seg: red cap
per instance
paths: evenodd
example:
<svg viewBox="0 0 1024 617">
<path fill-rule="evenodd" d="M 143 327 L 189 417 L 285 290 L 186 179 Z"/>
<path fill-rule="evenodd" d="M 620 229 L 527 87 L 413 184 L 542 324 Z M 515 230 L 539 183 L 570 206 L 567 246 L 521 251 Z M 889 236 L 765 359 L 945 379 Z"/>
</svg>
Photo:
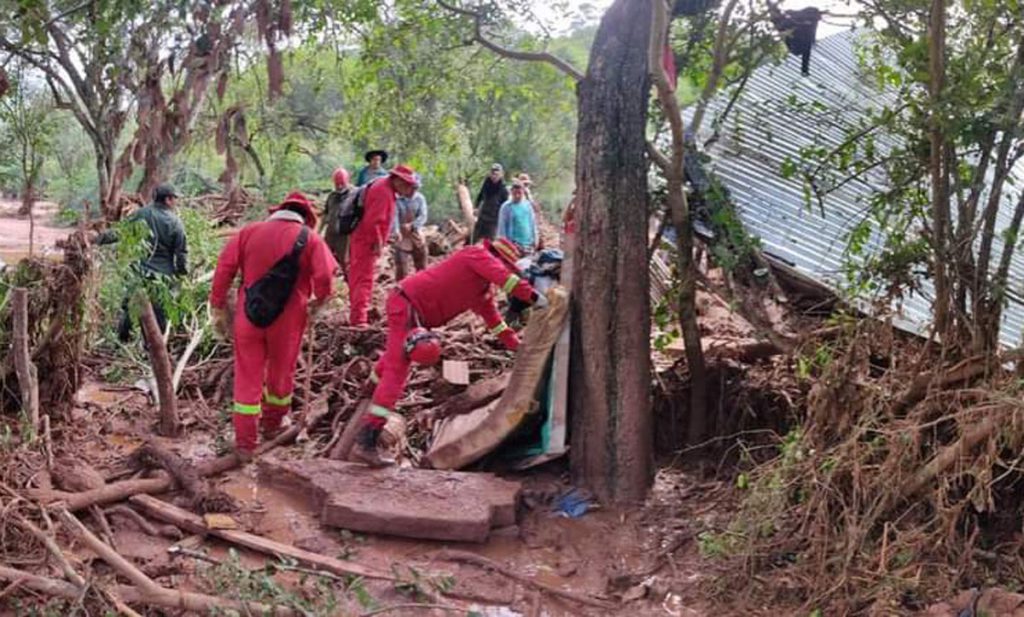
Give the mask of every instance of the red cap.
<svg viewBox="0 0 1024 617">
<path fill-rule="evenodd" d="M 332 177 L 335 188 L 339 189 L 349 185 L 350 179 L 349 172 L 343 167 L 339 167 L 334 170 Z"/>
<path fill-rule="evenodd" d="M 271 213 L 286 209 L 299 211 L 306 221 L 306 225 L 312 228 L 316 227 L 317 220 L 314 203 L 302 193 L 298 191 L 293 191 L 287 195 L 283 201 L 278 205 L 270 208 Z"/>
<path fill-rule="evenodd" d="M 389 175 L 396 177 L 415 187 L 419 184 L 416 178 L 415 172 L 411 167 L 404 165 L 397 165 L 389 171 Z"/>
</svg>

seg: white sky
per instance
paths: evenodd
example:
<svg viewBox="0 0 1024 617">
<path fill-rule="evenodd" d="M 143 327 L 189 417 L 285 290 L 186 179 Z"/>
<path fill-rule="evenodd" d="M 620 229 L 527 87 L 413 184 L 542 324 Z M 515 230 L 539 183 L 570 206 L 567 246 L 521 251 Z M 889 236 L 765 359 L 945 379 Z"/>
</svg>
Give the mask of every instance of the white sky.
<svg viewBox="0 0 1024 617">
<path fill-rule="evenodd" d="M 537 16 L 554 31 L 564 31 L 581 22 L 596 23 L 614 0 L 534 0 L 534 10 Z M 782 0 L 780 6 L 783 10 L 804 8 L 808 6 L 816 6 L 822 10 L 841 15 L 849 15 L 856 12 L 856 7 L 851 5 L 851 0 Z M 852 19 L 845 17 L 826 16 L 819 26 L 816 34 L 819 39 L 829 36 L 849 27 Z"/>
</svg>

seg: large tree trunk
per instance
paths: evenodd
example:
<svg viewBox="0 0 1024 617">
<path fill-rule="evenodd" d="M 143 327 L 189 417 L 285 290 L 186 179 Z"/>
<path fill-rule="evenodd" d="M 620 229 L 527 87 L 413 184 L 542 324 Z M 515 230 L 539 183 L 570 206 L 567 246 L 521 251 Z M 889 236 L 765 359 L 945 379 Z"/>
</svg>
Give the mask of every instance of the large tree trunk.
<svg viewBox="0 0 1024 617">
<path fill-rule="evenodd" d="M 587 75 L 579 84 L 579 119 L 577 142 L 578 233 L 572 294 L 573 326 L 570 388 L 573 414 L 572 467 L 575 481 L 589 488 L 604 502 L 626 502 L 644 499 L 653 476 L 653 429 L 650 397 L 649 286 L 646 252 L 648 203 L 645 152 L 645 127 L 650 87 L 646 60 L 651 23 L 650 0 L 617 0 L 604 16 L 593 45 Z"/>
</svg>

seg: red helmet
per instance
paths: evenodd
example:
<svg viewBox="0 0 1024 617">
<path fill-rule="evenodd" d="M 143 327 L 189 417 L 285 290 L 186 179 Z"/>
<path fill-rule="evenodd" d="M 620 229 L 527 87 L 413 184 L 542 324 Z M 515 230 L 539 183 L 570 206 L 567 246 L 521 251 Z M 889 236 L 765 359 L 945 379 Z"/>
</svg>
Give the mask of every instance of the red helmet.
<svg viewBox="0 0 1024 617">
<path fill-rule="evenodd" d="M 484 246 L 501 259 L 507 266 L 516 271 L 519 271 L 516 262 L 523 257 L 520 248 L 506 238 L 500 238 L 495 240 L 484 240 Z"/>
<path fill-rule="evenodd" d="M 287 195 L 281 203 L 268 209 L 272 213 L 282 210 L 291 210 L 296 212 L 303 216 L 306 225 L 315 229 L 317 221 L 317 217 L 315 211 L 315 204 L 309 198 L 299 191 L 293 191 Z"/>
<path fill-rule="evenodd" d="M 441 358 L 441 340 L 439 335 L 422 327 L 416 327 L 411 330 L 405 339 L 404 350 L 407 357 L 411 362 L 426 366 L 435 365 Z"/>
<path fill-rule="evenodd" d="M 342 188 L 349 185 L 350 179 L 349 172 L 343 167 L 339 167 L 334 170 L 332 177 L 335 188 Z"/>
</svg>

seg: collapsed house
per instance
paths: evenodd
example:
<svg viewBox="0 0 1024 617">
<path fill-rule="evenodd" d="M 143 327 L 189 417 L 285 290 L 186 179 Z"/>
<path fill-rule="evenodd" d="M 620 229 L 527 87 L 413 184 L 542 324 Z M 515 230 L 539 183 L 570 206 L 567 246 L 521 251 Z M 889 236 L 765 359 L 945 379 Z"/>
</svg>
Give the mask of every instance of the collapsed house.
<svg viewBox="0 0 1024 617">
<path fill-rule="evenodd" d="M 764 256 L 779 271 L 830 292 L 841 293 L 849 287 L 846 272 L 851 263 L 848 245 L 851 235 L 870 215 L 870 196 L 888 187 L 888 180 L 879 167 L 853 179 L 825 178 L 829 186 L 810 186 L 805 176 L 813 170 L 802 168 L 806 150 L 831 151 L 845 142 L 869 114 L 895 102 L 895 92 L 880 85 L 859 63 L 859 54 L 870 44 L 869 33 L 853 29 L 818 40 L 815 45 L 815 69 L 809 77 L 801 74 L 799 57 L 790 57 L 778 64 L 769 64 L 754 69 L 734 101 L 734 89 L 724 91 L 708 104 L 707 121 L 697 138 L 711 160 L 707 168 L 729 191 L 731 204 L 749 234 L 759 238 Z M 919 272 L 914 289 L 891 303 L 891 319 L 898 329 L 926 336 L 932 317 L 933 285 L 926 272 Z M 1008 306 L 1003 313 L 1000 340 L 1003 345 L 1018 346 L 1024 326 L 1024 255 L 1014 253 L 1009 272 Z M 993 243 L 995 254 L 1003 250 L 1004 232 L 1010 226 L 1018 195 L 1003 193 Z M 868 314 L 877 314 L 876 298 L 861 295 L 851 299 L 856 308 Z M 866 241 L 867 254 L 880 252 L 885 238 L 875 226 Z M 1024 160 L 1011 169 L 1011 183 L 1024 181 Z M 892 147 L 894 137 L 885 134 L 876 136 L 878 149 Z M 711 231 L 698 223 L 698 230 Z"/>
</svg>

